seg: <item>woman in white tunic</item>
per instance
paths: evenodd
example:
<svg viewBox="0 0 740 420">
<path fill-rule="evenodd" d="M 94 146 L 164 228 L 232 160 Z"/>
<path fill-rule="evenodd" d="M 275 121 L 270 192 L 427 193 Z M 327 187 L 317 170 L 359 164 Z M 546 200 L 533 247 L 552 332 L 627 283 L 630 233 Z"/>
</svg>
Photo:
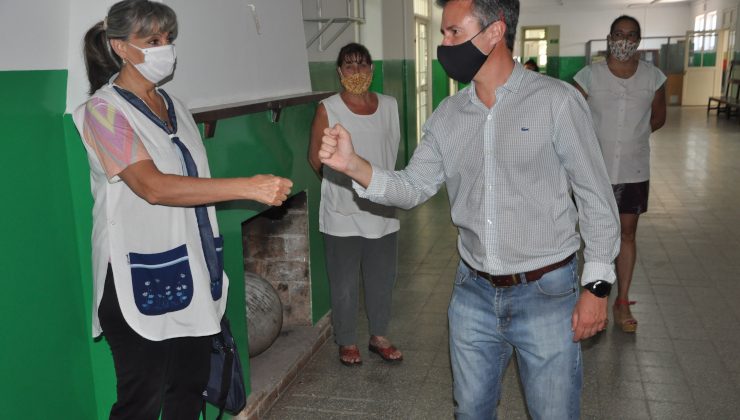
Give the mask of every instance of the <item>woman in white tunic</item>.
<svg viewBox="0 0 740 420">
<path fill-rule="evenodd" d="M 322 178 L 319 229 L 323 234 L 331 296 L 332 318 L 335 340 L 339 347 L 340 361 L 348 366 L 361 364 L 361 356 L 357 346 L 356 327 L 359 291 L 359 275 L 361 271 L 370 336 L 368 349 L 390 362 L 401 361 L 402 354 L 385 335 L 390 321 L 391 295 L 396 278 L 397 256 L 397 233 L 400 225 L 393 208 L 379 205 L 358 197 L 353 191 L 350 178 L 320 164 L 318 154 L 324 130 L 340 122 L 352 133 L 355 150 L 366 159 L 384 169 L 394 169 L 400 140 L 400 132 L 396 99 L 390 96 L 374 93 L 368 90 L 372 80 L 373 68 L 371 57 L 366 47 L 351 42 L 340 50 L 337 61 L 337 71 L 344 90 L 324 100 L 317 108 L 312 126 L 309 161 L 312 167 Z"/>
<path fill-rule="evenodd" d="M 110 412 L 110 419 L 197 419 L 202 405 L 202 394 L 209 375 L 211 336 L 218 333 L 226 304 L 228 279 L 223 271 L 222 243 L 212 203 L 228 200 L 246 199 L 279 206 L 288 196 L 292 182 L 269 174 L 247 178 L 211 179 L 206 154 L 198 130 L 186 106 L 156 86 L 172 75 L 175 63 L 174 40 L 178 32 L 175 11 L 162 3 L 145 0 L 124 0 L 113 5 L 105 18 L 86 33 L 84 45 L 91 98 L 73 114 L 88 153 L 94 202 L 93 213 L 93 336 L 104 334 L 112 352 L 117 378 L 117 399 Z"/>
<path fill-rule="evenodd" d="M 666 117 L 665 82 L 666 78 L 661 71 L 648 62 L 640 60 L 636 52 L 641 39 L 641 29 L 637 20 L 629 16 L 620 16 L 613 22 L 608 37 L 608 55 L 605 61 L 589 65 L 575 75 L 576 86 L 586 98 L 591 111 L 596 131 L 620 213 L 621 233 L 620 252 L 616 260 L 618 293 L 613 308 L 614 321 L 624 332 L 636 332 L 637 322 L 630 310 L 630 306 L 636 302 L 629 300 L 629 291 L 636 259 L 636 232 L 639 215 L 647 211 L 649 186 L 650 134 L 664 125 Z"/>
</svg>

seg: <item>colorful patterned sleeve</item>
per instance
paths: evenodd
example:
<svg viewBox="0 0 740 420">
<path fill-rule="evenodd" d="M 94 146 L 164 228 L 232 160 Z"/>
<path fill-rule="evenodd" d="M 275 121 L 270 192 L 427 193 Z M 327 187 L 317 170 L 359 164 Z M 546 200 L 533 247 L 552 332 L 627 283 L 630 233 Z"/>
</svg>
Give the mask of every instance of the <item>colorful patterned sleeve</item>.
<svg viewBox="0 0 740 420">
<path fill-rule="evenodd" d="M 103 99 L 93 98 L 87 102 L 84 115 L 83 134 L 84 140 L 95 152 L 110 181 L 127 167 L 134 163 L 151 158 L 144 145 L 127 120 L 123 113 Z"/>
</svg>

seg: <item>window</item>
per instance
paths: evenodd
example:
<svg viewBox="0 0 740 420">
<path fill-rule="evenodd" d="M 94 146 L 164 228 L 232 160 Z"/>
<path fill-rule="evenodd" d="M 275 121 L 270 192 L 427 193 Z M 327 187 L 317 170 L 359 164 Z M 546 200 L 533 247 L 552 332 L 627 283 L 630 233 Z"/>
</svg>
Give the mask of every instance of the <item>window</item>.
<svg viewBox="0 0 740 420">
<path fill-rule="evenodd" d="M 430 0 L 414 0 L 414 14 L 424 17 L 430 17 Z"/>
<path fill-rule="evenodd" d="M 700 15 L 695 17 L 695 21 L 694 28 L 695 31 L 703 31 L 704 27 L 705 15 Z"/>
<path fill-rule="evenodd" d="M 703 50 L 703 45 L 704 37 L 700 35 L 694 35 L 693 40 L 693 49 L 696 53 Z M 694 31 L 703 31 L 705 22 L 705 15 L 701 14 L 703 15 L 695 16 Z"/>
<path fill-rule="evenodd" d="M 711 31 L 715 31 L 717 28 L 717 11 L 713 11 L 695 17 L 694 30 L 698 32 Z M 711 34 L 697 35 L 693 36 L 693 49 L 695 52 L 704 51 L 713 51 L 716 47 L 716 33 L 709 33 Z"/>
<path fill-rule="evenodd" d="M 545 39 L 546 35 L 546 30 L 544 29 L 526 29 L 524 32 L 524 38 L 528 40 L 539 39 Z"/>
<path fill-rule="evenodd" d="M 704 31 L 713 31 L 717 29 L 717 11 L 713 11 L 706 14 Z M 711 51 L 716 48 L 716 34 L 711 34 L 706 36 L 705 37 L 705 42 L 704 49 Z"/>
</svg>

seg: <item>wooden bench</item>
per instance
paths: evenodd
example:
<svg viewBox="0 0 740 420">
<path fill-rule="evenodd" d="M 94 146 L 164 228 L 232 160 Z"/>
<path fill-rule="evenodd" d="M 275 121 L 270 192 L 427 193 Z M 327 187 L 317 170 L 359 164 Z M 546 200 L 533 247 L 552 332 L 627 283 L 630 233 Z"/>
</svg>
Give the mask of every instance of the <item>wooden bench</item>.
<svg viewBox="0 0 740 420">
<path fill-rule="evenodd" d="M 740 114 L 740 60 L 734 60 L 731 64 L 724 95 L 717 97 L 711 97 L 708 99 L 707 114 L 712 110 L 716 110 L 718 117 L 722 112 L 729 118 L 732 116 Z M 714 102 L 716 105 L 712 106 Z"/>
</svg>

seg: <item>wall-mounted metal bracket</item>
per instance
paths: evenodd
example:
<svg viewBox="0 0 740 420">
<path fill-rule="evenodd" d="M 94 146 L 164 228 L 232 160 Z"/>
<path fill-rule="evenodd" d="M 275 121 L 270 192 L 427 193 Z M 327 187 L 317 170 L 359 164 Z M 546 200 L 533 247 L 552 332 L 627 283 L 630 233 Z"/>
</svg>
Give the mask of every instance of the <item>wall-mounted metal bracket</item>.
<svg viewBox="0 0 740 420">
<path fill-rule="evenodd" d="M 321 29 L 306 42 L 306 48 L 309 48 L 313 44 L 335 23 L 343 23 L 339 30 L 324 44 L 320 44 L 319 50 L 323 51 L 329 47 L 352 23 L 365 23 L 365 19 L 361 18 L 347 17 L 342 18 L 326 18 L 304 19 L 305 22 L 317 22 L 326 24 Z"/>
<path fill-rule="evenodd" d="M 330 47 L 332 43 L 338 39 L 351 24 L 365 24 L 365 0 L 346 0 L 346 16 L 334 17 L 323 17 L 323 0 L 316 0 L 316 18 L 305 18 L 303 22 L 313 22 L 318 23 L 318 32 L 312 36 L 306 43 L 306 49 L 312 46 L 317 40 L 319 41 L 318 50 L 323 52 Z M 341 23 L 342 25 L 332 37 L 328 41 L 324 42 L 320 38 L 334 23 Z"/>
<path fill-rule="evenodd" d="M 270 111 L 270 118 L 273 123 L 278 123 L 282 109 L 286 107 L 319 101 L 334 94 L 336 92 L 306 92 L 308 93 L 295 94 L 249 101 L 198 108 L 191 110 L 195 123 L 204 123 L 204 138 L 210 138 L 214 136 L 216 127 L 218 120 L 259 112 Z"/>
</svg>

